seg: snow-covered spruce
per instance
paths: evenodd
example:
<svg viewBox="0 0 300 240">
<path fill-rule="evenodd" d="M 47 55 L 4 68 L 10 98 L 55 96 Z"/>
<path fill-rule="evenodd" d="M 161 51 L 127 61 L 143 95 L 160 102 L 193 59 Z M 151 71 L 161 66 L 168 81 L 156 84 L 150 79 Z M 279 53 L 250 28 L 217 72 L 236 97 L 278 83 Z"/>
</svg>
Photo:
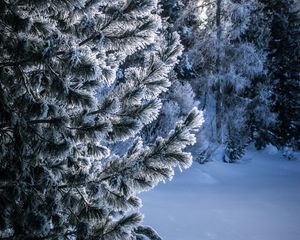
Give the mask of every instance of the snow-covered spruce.
<svg viewBox="0 0 300 240">
<path fill-rule="evenodd" d="M 149 189 L 165 178 L 170 179 L 176 166 L 187 167 L 191 164 L 191 155 L 183 151 L 186 146 L 195 143 L 194 133 L 202 123 L 202 117 L 199 111 L 195 109 L 164 139 L 159 137 L 153 146 L 146 147 L 137 136 L 142 127 L 155 119 L 161 106 L 159 95 L 169 87 L 168 73 L 173 68 L 182 50 L 177 33 L 169 31 L 159 14 L 156 0 L 139 1 L 135 0 L 71 0 L 65 1 L 47 0 L 26 0 L 9 3 L 0 0 L 1 25 L 0 47 L 2 51 L 0 60 L 0 238 L 9 239 L 90 239 L 160 239 L 155 231 L 141 224 L 142 217 L 138 210 L 142 203 L 136 194 Z M 109 142 L 117 144 L 131 137 L 136 137 L 134 143 L 124 156 L 118 156 L 109 150 Z M 139 61 L 124 69 L 124 81 L 120 82 L 116 81 L 120 66 L 126 66 L 127 59 L 138 53 L 140 57 Z"/>
<path fill-rule="evenodd" d="M 295 0 L 283 1 L 285 0 L 269 0 L 271 1 L 261 0 L 265 4 L 264 8 L 264 12 L 270 20 L 270 39 L 268 47 L 268 57 L 267 59 L 268 73 L 270 80 L 273 84 L 272 105 L 272 111 L 277 114 L 276 124 L 271 129 L 272 134 L 271 139 L 272 144 L 280 148 L 285 152 L 286 147 L 291 149 L 289 150 L 300 150 L 300 102 L 299 98 L 300 86 L 300 63 L 299 59 L 300 51 L 300 43 L 299 45 L 300 32 L 299 1 Z"/>
<path fill-rule="evenodd" d="M 264 74 L 265 54 L 263 50 L 264 46 L 260 48 L 254 44 L 254 38 L 248 39 L 249 28 L 254 26 L 250 26 L 258 13 L 262 14 L 262 7 L 257 0 L 246 1 L 224 0 L 203 0 L 199 1 L 191 0 L 176 0 L 174 5 L 167 4 L 168 1 L 164 1 L 165 11 L 172 12 L 170 20 L 182 37 L 185 48 L 181 62 L 177 71 L 180 79 L 191 84 L 195 93 L 195 99 L 200 102 L 200 106 L 205 112 L 205 123 L 198 136 L 199 140 L 193 151 L 198 161 L 202 162 L 220 157 L 225 161 L 231 162 L 240 158 L 243 154 L 243 149 L 248 142 L 252 133 L 250 127 L 255 126 L 267 127 L 272 121 L 271 117 L 261 119 L 270 112 L 266 91 L 265 83 L 253 85 L 254 80 Z M 262 110 L 267 113 L 261 115 Z M 275 115 L 269 114 L 273 119 Z M 254 85 L 255 90 L 251 91 Z M 262 38 L 262 34 L 257 35 Z M 250 126 L 250 116 L 252 121 Z M 254 94 L 250 95 L 249 91 Z"/>
</svg>

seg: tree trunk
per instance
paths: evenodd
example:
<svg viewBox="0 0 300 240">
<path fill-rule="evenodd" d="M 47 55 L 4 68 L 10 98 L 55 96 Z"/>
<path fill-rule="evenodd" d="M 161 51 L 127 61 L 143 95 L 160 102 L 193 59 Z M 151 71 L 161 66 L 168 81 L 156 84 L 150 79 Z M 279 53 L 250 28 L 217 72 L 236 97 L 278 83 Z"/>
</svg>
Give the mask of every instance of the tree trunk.
<svg viewBox="0 0 300 240">
<path fill-rule="evenodd" d="M 222 137 L 222 102 L 220 78 L 219 81 L 217 85 L 216 96 L 216 109 L 215 107 L 216 114 L 215 112 L 216 118 L 216 134 L 218 144 L 223 142 Z M 220 55 L 221 47 L 220 47 L 222 31 L 221 26 L 221 1 L 223 0 L 217 0 L 216 17 L 217 37 L 217 49 L 218 55 L 216 61 L 216 73 L 218 74 L 220 73 L 221 63 Z"/>
</svg>

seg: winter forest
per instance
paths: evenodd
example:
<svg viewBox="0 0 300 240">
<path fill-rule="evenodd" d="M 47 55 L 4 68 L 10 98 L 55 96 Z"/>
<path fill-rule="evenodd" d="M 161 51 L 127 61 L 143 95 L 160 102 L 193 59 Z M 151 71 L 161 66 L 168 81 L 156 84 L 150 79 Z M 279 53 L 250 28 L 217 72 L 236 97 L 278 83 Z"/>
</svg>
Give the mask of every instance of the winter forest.
<svg viewBox="0 0 300 240">
<path fill-rule="evenodd" d="M 0 240 L 253 240 L 299 240 L 300 233 L 300 0 L 0 0 L 0 235 Z"/>
</svg>

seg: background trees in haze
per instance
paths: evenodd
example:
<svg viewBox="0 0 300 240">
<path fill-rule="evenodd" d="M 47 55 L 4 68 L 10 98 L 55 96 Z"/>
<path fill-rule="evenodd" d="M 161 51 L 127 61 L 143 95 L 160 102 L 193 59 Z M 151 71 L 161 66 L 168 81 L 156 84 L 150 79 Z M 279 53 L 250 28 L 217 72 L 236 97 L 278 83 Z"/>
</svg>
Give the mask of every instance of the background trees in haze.
<svg viewBox="0 0 300 240">
<path fill-rule="evenodd" d="M 294 1 L 264 1 L 254 0 L 250 1 L 236 0 L 213 0 L 191 1 L 171 1 L 164 1 L 164 13 L 169 16 L 169 21 L 175 30 L 179 32 L 185 49 L 180 63 L 176 69 L 178 79 L 191 85 L 194 92 L 193 98 L 195 104 L 199 103 L 199 107 L 205 111 L 205 123 L 197 137 L 199 143 L 193 147 L 194 156 L 201 162 L 213 159 L 222 159 L 227 162 L 232 162 L 242 157 L 245 147 L 253 141 L 258 149 L 270 143 L 285 151 L 287 146 L 291 149 L 297 149 L 299 140 L 299 112 L 298 88 L 299 84 L 299 69 L 297 60 L 299 45 L 299 15 Z M 275 72 L 282 75 L 276 77 Z"/>
</svg>

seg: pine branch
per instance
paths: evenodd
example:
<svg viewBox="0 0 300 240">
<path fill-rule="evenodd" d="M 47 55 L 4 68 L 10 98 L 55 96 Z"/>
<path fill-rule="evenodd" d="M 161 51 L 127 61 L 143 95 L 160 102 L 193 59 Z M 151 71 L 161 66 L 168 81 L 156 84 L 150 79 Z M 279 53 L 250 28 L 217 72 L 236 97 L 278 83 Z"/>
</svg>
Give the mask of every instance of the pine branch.
<svg viewBox="0 0 300 240">
<path fill-rule="evenodd" d="M 28 62 L 32 61 L 32 58 L 27 58 L 22 60 L 16 61 L 8 61 L 0 62 L 0 68 L 10 66 L 18 66 Z"/>
<path fill-rule="evenodd" d="M 27 121 L 28 124 L 57 124 L 61 122 L 62 122 L 62 118 L 54 118 L 50 119 L 39 119 Z"/>
</svg>

